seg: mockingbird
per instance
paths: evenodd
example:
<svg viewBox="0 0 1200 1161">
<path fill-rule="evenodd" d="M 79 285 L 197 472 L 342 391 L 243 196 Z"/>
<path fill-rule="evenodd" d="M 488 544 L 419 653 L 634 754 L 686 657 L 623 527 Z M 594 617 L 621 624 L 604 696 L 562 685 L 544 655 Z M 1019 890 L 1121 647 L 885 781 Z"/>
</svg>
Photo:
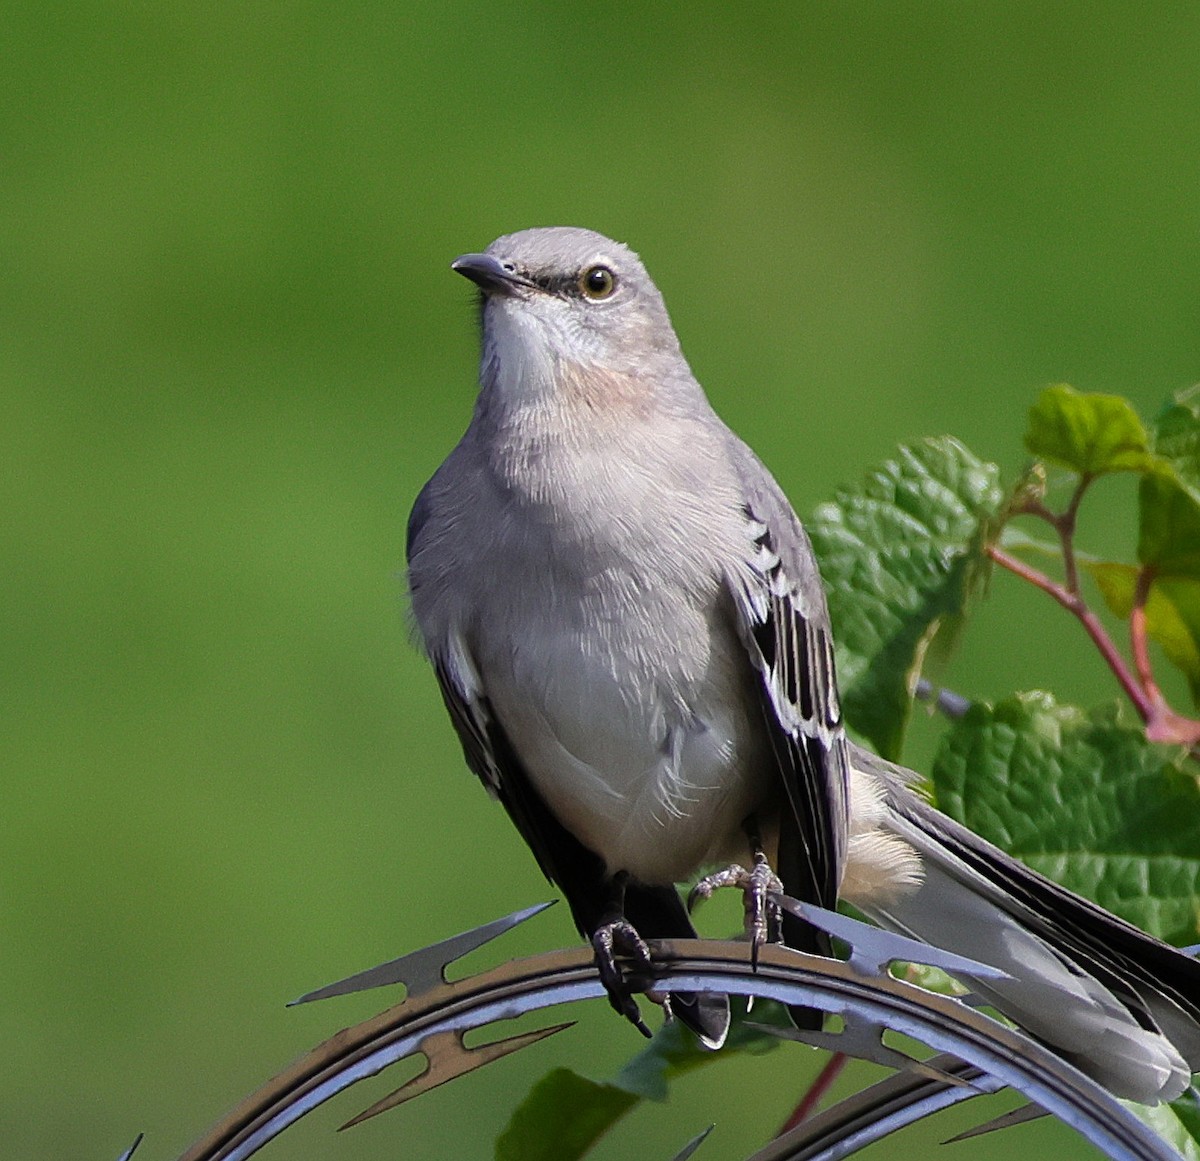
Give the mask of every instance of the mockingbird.
<svg viewBox="0 0 1200 1161">
<path fill-rule="evenodd" d="M 469 765 L 507 810 L 546 875 L 564 892 L 580 932 L 591 940 L 613 1005 L 646 1030 L 616 962 L 618 953 L 649 964 L 645 938 L 688 938 L 695 933 L 675 885 L 710 867 L 734 864 L 700 881 L 700 896 L 727 882 L 744 887 L 751 936 L 827 955 L 826 937 L 770 905 L 774 889 L 828 909 L 842 897 L 882 925 L 1005 970 L 1012 980 L 975 983 L 999 1009 L 1120 1095 L 1147 1103 L 1178 1097 L 1200 1063 L 1200 964 L 1040 876 L 931 808 L 908 787 L 915 776 L 848 741 L 838 701 L 828 614 L 818 569 L 805 531 L 770 472 L 715 414 L 685 361 L 659 291 L 629 248 L 583 228 L 545 228 L 514 233 L 452 264 L 480 289 L 482 348 L 479 396 L 467 432 L 419 495 L 407 528 L 412 610 Z M 724 997 L 676 993 L 673 1012 L 713 1048 L 723 1041 L 730 1017 Z"/>
</svg>

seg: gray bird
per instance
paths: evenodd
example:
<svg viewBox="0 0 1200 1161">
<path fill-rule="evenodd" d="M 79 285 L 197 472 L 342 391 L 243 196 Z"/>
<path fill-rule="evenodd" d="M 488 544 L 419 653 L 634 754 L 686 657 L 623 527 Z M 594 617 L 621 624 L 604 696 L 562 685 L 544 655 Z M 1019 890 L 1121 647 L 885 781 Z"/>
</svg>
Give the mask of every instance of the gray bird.
<svg viewBox="0 0 1200 1161">
<path fill-rule="evenodd" d="M 917 777 L 848 742 L 839 709 L 829 619 L 817 565 L 802 525 L 768 470 L 714 413 L 682 354 L 661 295 L 632 250 L 583 228 L 544 228 L 514 233 L 452 264 L 480 289 L 482 348 L 479 396 L 467 432 L 419 495 L 407 527 L 412 611 L 469 765 L 508 812 L 546 875 L 563 891 L 580 932 L 591 941 L 613 1005 L 645 1030 L 615 956 L 650 964 L 645 939 L 692 937 L 694 930 L 676 885 L 715 865 L 693 895 L 730 883 L 745 889 L 750 936 L 828 955 L 827 937 L 770 904 L 775 889 L 828 909 L 845 899 L 882 925 L 1004 970 L 1013 979 L 974 985 L 1010 1017 L 1121 1096 L 1150 1103 L 1179 1096 L 1200 1064 L 1200 964 L 1033 872 L 929 807 L 908 785 Z M 676 993 L 670 1007 L 710 1047 L 720 1046 L 730 1021 L 724 997 Z"/>
</svg>

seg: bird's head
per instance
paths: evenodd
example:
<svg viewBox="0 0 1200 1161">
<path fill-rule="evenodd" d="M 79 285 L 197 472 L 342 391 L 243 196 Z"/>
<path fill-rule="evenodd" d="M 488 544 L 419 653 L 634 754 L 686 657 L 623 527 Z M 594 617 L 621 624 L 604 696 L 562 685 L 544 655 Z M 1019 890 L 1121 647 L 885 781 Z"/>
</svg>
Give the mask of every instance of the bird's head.
<svg viewBox="0 0 1200 1161">
<path fill-rule="evenodd" d="M 589 230 L 567 227 L 534 228 L 501 237 L 480 253 L 463 254 L 451 266 L 480 289 L 483 336 L 482 377 L 486 386 L 511 397 L 526 398 L 561 389 L 562 381 L 583 375 L 634 376 L 647 382 L 661 381 L 685 365 L 661 295 L 636 254 L 626 246 Z"/>
</svg>

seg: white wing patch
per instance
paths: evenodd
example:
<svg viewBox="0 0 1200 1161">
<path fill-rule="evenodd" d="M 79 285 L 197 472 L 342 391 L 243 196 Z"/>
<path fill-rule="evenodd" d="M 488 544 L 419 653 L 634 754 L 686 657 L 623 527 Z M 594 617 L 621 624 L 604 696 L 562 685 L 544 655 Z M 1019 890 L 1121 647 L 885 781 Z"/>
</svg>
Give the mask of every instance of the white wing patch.
<svg viewBox="0 0 1200 1161">
<path fill-rule="evenodd" d="M 482 690 L 481 678 L 464 640 L 459 632 L 452 630 L 447 637 L 444 651 L 434 655 L 432 659 L 443 693 L 445 702 L 475 769 L 488 791 L 495 797 L 500 791 L 502 775 L 488 735 L 491 718 Z"/>
<path fill-rule="evenodd" d="M 803 589 L 788 575 L 769 528 L 748 509 L 746 530 L 752 549 L 747 555 L 744 573 L 732 580 L 743 641 L 763 680 L 763 689 L 775 722 L 787 740 L 786 753 L 777 752 L 790 799 L 806 841 L 807 856 L 815 881 L 839 883 L 845 862 L 849 819 L 849 761 L 836 680 L 831 636 L 824 608 L 810 608 Z"/>
</svg>

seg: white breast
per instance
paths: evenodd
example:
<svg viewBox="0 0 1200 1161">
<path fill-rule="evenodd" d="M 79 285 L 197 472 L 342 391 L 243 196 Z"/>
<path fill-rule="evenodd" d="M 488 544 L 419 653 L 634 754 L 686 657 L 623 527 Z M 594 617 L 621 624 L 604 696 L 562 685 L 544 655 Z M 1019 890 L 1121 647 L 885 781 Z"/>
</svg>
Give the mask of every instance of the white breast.
<svg viewBox="0 0 1200 1161">
<path fill-rule="evenodd" d="M 603 622 L 579 623 L 574 616 L 554 617 L 554 610 L 538 610 L 528 631 L 480 642 L 480 674 L 497 713 L 536 785 L 559 820 L 614 870 L 624 870 L 650 883 L 678 882 L 740 842 L 740 823 L 765 791 L 757 739 L 741 702 L 728 696 L 733 668 L 743 662 L 697 608 L 674 608 L 670 622 L 677 630 L 667 651 L 647 620 L 666 613 L 659 600 L 623 618 L 619 633 Z"/>
<path fill-rule="evenodd" d="M 455 567 L 426 577 L 418 560 L 414 610 L 432 650 L 456 633 L 469 645 L 488 701 L 553 814 L 610 866 L 653 884 L 681 881 L 709 861 L 745 852 L 739 824 L 767 792 L 762 732 L 752 694 L 754 675 L 735 629 L 722 565 L 747 552 L 739 487 L 713 429 L 700 423 L 648 424 L 631 415 L 586 420 L 605 428 L 583 430 L 580 417 L 551 409 L 567 405 L 559 397 L 524 412 L 488 437 L 486 453 L 460 444 L 461 465 L 444 473 L 436 526 L 424 534 Z"/>
<path fill-rule="evenodd" d="M 740 824 L 762 793 L 761 734 L 752 728 L 745 700 L 730 695 L 752 678 L 750 664 L 728 618 L 720 579 L 713 578 L 707 590 L 683 588 L 663 576 L 648 577 L 612 563 L 601 577 L 559 576 L 550 552 L 506 577 L 503 619 L 473 628 L 482 685 L 531 777 L 558 819 L 611 867 L 653 884 L 677 882 L 740 843 Z M 574 600 L 562 601 L 563 591 L 575 592 Z"/>
</svg>

